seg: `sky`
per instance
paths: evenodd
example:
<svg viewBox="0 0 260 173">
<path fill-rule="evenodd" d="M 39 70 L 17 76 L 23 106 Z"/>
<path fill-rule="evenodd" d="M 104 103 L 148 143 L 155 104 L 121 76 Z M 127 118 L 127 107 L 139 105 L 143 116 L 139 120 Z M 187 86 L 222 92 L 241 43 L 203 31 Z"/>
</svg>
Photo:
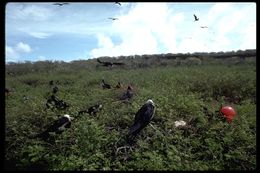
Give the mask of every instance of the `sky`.
<svg viewBox="0 0 260 173">
<path fill-rule="evenodd" d="M 156 2 L 130 3 L 122 2 L 121 5 L 112 2 L 98 3 L 72 2 L 61 6 L 54 3 L 48 2 L 44 3 L 7 3 L 5 10 L 5 62 L 42 61 L 48 60 L 69 62 L 75 60 L 84 60 L 106 56 L 113 57 L 134 55 L 153 54 L 182 53 L 233 51 L 251 49 L 256 49 L 256 3 L 184 3 L 170 2 L 166 3 Z M 198 22 L 194 20 L 194 13 L 199 18 Z M 117 18 L 117 20 L 112 20 L 108 18 Z"/>
</svg>

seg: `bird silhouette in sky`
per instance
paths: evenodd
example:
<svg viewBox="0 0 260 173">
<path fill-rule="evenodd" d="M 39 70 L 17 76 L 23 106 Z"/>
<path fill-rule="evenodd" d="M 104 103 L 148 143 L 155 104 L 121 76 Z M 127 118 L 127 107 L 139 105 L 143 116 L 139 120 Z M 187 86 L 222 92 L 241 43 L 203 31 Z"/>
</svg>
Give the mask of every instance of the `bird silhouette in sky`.
<svg viewBox="0 0 260 173">
<path fill-rule="evenodd" d="M 121 3 L 119 2 L 115 2 L 115 4 L 117 4 L 121 6 Z"/>
<path fill-rule="evenodd" d="M 58 6 L 68 5 L 70 3 L 55 3 L 52 5 L 60 5 Z"/>
<path fill-rule="evenodd" d="M 206 26 L 201 26 L 201 28 L 209 28 Z"/>
<path fill-rule="evenodd" d="M 194 15 L 195 20 L 193 21 L 198 21 L 200 19 L 194 14 Z"/>
<path fill-rule="evenodd" d="M 107 18 L 113 20 L 118 20 L 118 18 Z"/>
</svg>

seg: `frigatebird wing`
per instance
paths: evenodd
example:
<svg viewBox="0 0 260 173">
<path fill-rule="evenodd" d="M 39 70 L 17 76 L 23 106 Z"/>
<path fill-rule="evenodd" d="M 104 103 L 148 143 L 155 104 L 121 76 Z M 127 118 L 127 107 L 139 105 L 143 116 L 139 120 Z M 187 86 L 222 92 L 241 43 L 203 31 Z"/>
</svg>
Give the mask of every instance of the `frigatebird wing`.
<svg viewBox="0 0 260 173">
<path fill-rule="evenodd" d="M 115 62 L 114 61 L 113 65 L 125 65 L 125 63 Z"/>
</svg>

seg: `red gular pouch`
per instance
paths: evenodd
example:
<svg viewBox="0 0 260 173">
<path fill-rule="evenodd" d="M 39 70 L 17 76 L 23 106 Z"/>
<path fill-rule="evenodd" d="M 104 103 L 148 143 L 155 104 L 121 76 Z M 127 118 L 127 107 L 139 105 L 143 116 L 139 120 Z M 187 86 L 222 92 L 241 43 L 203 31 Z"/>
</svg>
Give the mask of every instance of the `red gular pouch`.
<svg viewBox="0 0 260 173">
<path fill-rule="evenodd" d="M 220 111 L 222 115 L 226 118 L 227 122 L 230 123 L 232 122 L 236 114 L 236 111 L 230 106 L 225 106 L 223 107 L 222 107 Z"/>
</svg>

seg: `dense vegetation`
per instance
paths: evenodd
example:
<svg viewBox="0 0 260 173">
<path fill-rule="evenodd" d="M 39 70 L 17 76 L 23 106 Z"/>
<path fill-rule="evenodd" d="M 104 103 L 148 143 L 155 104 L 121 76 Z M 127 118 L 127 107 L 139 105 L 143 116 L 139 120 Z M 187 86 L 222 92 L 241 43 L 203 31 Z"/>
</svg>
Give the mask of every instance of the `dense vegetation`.
<svg viewBox="0 0 260 173">
<path fill-rule="evenodd" d="M 11 91 L 5 98 L 5 159 L 6 169 L 32 170 L 36 169 L 49 170 L 252 170 L 256 169 L 256 72 L 255 55 L 251 55 L 245 58 L 241 56 L 221 58 L 191 55 L 184 59 L 180 58 L 166 59 L 151 56 L 135 59 L 123 59 L 127 66 L 110 68 L 98 66 L 96 60 L 82 61 L 67 63 L 61 62 L 13 63 L 6 65 L 6 85 Z M 125 141 L 125 137 L 137 111 L 150 97 L 156 105 L 156 112 L 151 124 L 141 131 L 135 144 L 130 147 Z M 48 124 L 66 113 L 74 117 L 71 128 L 59 135 L 52 135 L 52 141 L 44 141 L 40 139 L 31 139 L 29 136 L 42 132 Z M 52 89 L 49 84 L 49 80 L 58 81 L 57 85 L 59 89 L 57 96 L 69 103 L 70 107 L 64 110 L 52 109 L 47 109 L 45 103 Z M 221 105 L 232 105 L 238 113 L 231 124 L 225 122 L 217 111 Z M 98 102 L 102 103 L 103 108 L 96 116 L 85 114 L 78 116 L 78 111 L 91 106 Z M 122 102 L 118 100 L 129 84 L 133 85 L 134 96 L 130 102 Z M 120 81 L 125 86 L 121 89 L 103 90 L 100 84 L 102 78 L 114 86 Z M 187 126 L 180 128 L 176 128 L 173 123 L 178 120 L 183 120 L 187 122 Z M 208 113 L 204 112 L 203 107 L 208 107 Z M 24 101 L 23 96 L 29 97 Z M 121 59 L 111 59 L 116 61 Z"/>
</svg>

